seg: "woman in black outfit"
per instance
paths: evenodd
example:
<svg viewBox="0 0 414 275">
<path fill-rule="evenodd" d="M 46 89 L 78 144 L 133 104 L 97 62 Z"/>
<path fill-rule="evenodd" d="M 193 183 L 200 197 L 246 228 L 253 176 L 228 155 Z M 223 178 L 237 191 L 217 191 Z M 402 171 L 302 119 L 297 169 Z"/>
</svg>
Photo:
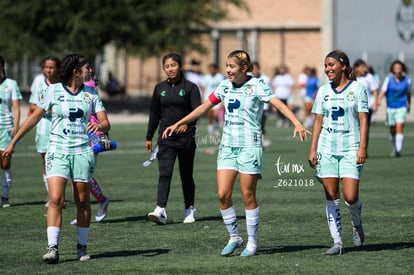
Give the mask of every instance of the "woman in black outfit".
<svg viewBox="0 0 414 275">
<path fill-rule="evenodd" d="M 167 216 L 165 208 L 167 204 L 173 170 L 176 157 L 178 157 L 180 174 L 185 204 L 184 217 L 183 223 L 193 223 L 195 220 L 195 213 L 194 202 L 195 186 L 193 176 L 194 159 L 196 146 L 195 141 L 196 121 L 178 128 L 173 136 L 162 140 L 161 135 L 168 126 L 175 123 L 190 113 L 201 104 L 200 92 L 197 85 L 185 79 L 182 72 L 182 60 L 180 56 L 174 53 L 169 53 L 163 57 L 162 62 L 167 79 L 157 84 L 154 89 L 146 138 L 145 148 L 148 152 L 152 152 L 153 148 L 152 141 L 153 135 L 159 126 L 159 135 L 157 143 L 159 149 L 158 154 L 159 178 L 157 198 L 157 205 L 153 212 L 148 213 L 148 219 L 158 224 L 166 224 Z"/>
</svg>

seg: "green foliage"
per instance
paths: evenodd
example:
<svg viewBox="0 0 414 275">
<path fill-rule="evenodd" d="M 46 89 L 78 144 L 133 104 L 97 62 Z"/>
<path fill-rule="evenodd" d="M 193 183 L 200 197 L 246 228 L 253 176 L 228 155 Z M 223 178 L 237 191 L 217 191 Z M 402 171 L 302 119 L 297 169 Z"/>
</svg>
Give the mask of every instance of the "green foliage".
<svg viewBox="0 0 414 275">
<path fill-rule="evenodd" d="M 61 262 L 56 265 L 46 265 L 41 260 L 47 245 L 44 202 L 46 195 L 41 175 L 41 161 L 34 147 L 34 130 L 20 142 L 13 157 L 12 167 L 14 179 L 10 199 L 13 207 L 0 210 L 0 242 L 2 246 L 0 269 L 2 274 L 329 274 L 413 274 L 414 230 L 412 164 L 414 145 L 410 140 L 414 135 L 414 124 L 407 124 L 405 131 L 406 140 L 401 158 L 389 158 L 388 128 L 379 123 L 372 128 L 369 149 L 369 158 L 364 168 L 360 189 L 360 195 L 363 202 L 363 219 L 367 241 L 361 249 L 353 248 L 349 215 L 342 199 L 343 236 L 346 252 L 343 256 L 327 256 L 322 253 L 332 244 L 326 222 L 323 190 L 319 183 L 309 184 L 313 173 L 307 164 L 309 143 L 291 139 L 292 129 L 276 129 L 274 119 L 268 119 L 268 137 L 273 144 L 265 149 L 263 179 L 259 181 L 257 191 L 261 214 L 258 255 L 248 259 L 239 257 L 240 249 L 231 258 L 218 255 L 228 238 L 218 207 L 216 180 L 216 154 L 207 155 L 203 151 L 210 145 L 205 144 L 206 127 L 205 120 L 201 118 L 198 133 L 199 143 L 195 167 L 197 221 L 193 224 L 182 224 L 183 200 L 177 166 L 173 178 L 167 211 L 169 220 L 166 226 L 158 226 L 146 221 L 145 215 L 155 207 L 158 170 L 156 161 L 146 169 L 140 164 L 150 156 L 144 150 L 144 138 L 140 139 L 146 131 L 146 124 L 113 125 L 110 136 L 118 142 L 117 150 L 99 155 L 96 177 L 100 183 L 103 191 L 111 200 L 108 210 L 108 216 L 103 224 L 92 223 L 88 249 L 91 255 L 91 261 L 79 263 L 76 259 L 76 228 L 68 223 L 76 216 L 69 184 L 66 188 L 67 207 L 63 211 L 63 222 L 60 249 Z M 244 212 L 238 182 L 234 188 L 233 200 L 239 218 L 239 226 L 242 236 L 246 239 Z M 302 164 L 305 170 L 298 174 L 292 172 L 279 176 L 274 165 L 279 155 L 284 163 Z M 308 180 L 308 186 L 278 186 L 278 179 Z M 92 197 L 92 215 L 97 209 L 96 203 Z"/>
<path fill-rule="evenodd" d="M 2 14 L 0 21 L 0 53 L 4 54 L 11 63 L 17 60 L 21 55 L 26 54 L 35 57 L 41 57 L 49 54 L 71 52 L 75 51 L 80 52 L 92 58 L 109 42 L 114 42 L 120 47 L 125 47 L 128 51 L 145 56 L 152 56 L 166 50 L 175 50 L 183 53 L 189 49 L 204 50 L 195 38 L 196 30 L 209 29 L 213 21 L 226 17 L 226 11 L 221 4 L 231 4 L 239 7 L 246 8 L 243 0 L 165 0 L 159 1 L 143 0 L 90 0 L 86 1 L 76 0 L 63 0 L 59 1 L 45 0 L 30 1 L 22 0 L 1 0 L 0 7 Z"/>
</svg>

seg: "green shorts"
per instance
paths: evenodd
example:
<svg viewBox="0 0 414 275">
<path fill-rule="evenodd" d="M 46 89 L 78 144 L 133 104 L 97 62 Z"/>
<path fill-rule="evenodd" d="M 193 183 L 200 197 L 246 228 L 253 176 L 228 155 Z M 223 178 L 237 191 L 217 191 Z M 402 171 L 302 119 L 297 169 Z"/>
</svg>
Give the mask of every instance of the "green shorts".
<svg viewBox="0 0 414 275">
<path fill-rule="evenodd" d="M 356 164 L 357 152 L 351 153 L 342 156 L 318 153 L 317 154 L 316 178 L 349 178 L 360 179 L 361 174 L 363 166 L 362 164 Z"/>
<path fill-rule="evenodd" d="M 407 109 L 406 107 L 403 107 L 399 108 L 387 108 L 386 117 L 386 125 L 390 126 L 394 126 L 398 123 L 403 123 L 406 121 L 407 113 Z"/>
<path fill-rule="evenodd" d="M 217 159 L 217 169 L 220 170 L 224 169 L 235 170 L 241 173 L 246 174 L 257 174 L 261 175 L 262 171 L 262 165 L 263 151 L 262 147 L 251 147 L 247 148 L 243 147 L 235 147 L 220 145 L 220 147 Z"/>
<path fill-rule="evenodd" d="M 51 152 L 47 152 L 45 157 L 46 169 L 46 174 L 47 178 L 56 176 L 58 177 L 62 177 L 67 179 L 71 179 L 75 182 L 89 182 L 93 175 L 95 168 L 95 157 L 92 151 L 90 152 L 81 154 L 65 155 L 60 154 Z"/>
<path fill-rule="evenodd" d="M 3 151 L 8 146 L 11 141 L 12 137 L 11 138 L 10 133 L 11 129 L 0 129 L 0 150 Z"/>
<path fill-rule="evenodd" d="M 36 134 L 35 140 L 37 152 L 40 153 L 46 153 L 47 151 L 49 140 L 49 135 L 42 135 Z"/>
</svg>

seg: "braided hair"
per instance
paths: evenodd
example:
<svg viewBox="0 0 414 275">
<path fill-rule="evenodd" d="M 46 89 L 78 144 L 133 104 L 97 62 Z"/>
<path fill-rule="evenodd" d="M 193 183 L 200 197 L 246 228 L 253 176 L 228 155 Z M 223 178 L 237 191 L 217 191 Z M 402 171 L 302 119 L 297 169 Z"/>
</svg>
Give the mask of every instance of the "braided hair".
<svg viewBox="0 0 414 275">
<path fill-rule="evenodd" d="M 0 79 L 0 83 L 2 83 L 6 78 L 5 64 L 5 60 L 3 56 L 1 54 L 0 56 L 0 65 L 1 65 L 3 69 L 2 70 L 2 77 Z"/>
<path fill-rule="evenodd" d="M 67 54 L 63 59 L 59 68 L 59 81 L 63 84 L 68 84 L 73 75 L 73 70 L 78 70 L 84 65 L 88 63 L 88 61 L 83 55 L 79 54 Z"/>
</svg>

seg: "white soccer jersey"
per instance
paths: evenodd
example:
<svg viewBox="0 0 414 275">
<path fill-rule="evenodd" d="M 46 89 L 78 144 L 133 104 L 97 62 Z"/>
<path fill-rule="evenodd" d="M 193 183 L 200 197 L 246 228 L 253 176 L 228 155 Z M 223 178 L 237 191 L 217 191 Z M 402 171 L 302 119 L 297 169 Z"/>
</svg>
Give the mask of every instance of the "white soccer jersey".
<svg viewBox="0 0 414 275">
<path fill-rule="evenodd" d="M 284 100 L 288 99 L 292 92 L 292 88 L 294 84 L 294 80 L 291 75 L 286 73 L 286 74 L 281 75 L 277 75 L 273 78 L 272 83 L 273 88 L 277 97 L 280 99 Z"/>
<path fill-rule="evenodd" d="M 349 152 L 355 152 L 359 149 L 360 135 L 360 128 L 358 116 L 358 112 L 368 112 L 367 95 L 364 86 L 356 81 L 350 81 L 346 87 L 340 93 L 333 89 L 330 83 L 328 83 L 319 88 L 311 113 L 324 115 L 323 119 L 322 128 L 319 138 L 318 145 L 318 152 L 335 155 L 343 155 Z"/>
<path fill-rule="evenodd" d="M 101 100 L 95 89 L 84 84 L 75 95 L 69 92 L 65 86 L 60 83 L 49 85 L 46 96 L 38 105 L 46 111 L 51 111 L 52 116 L 52 120 L 48 151 L 63 154 L 77 154 L 92 151 L 86 131 L 86 126 L 90 118 L 91 113 L 97 113 L 105 110 Z"/>
<path fill-rule="evenodd" d="M 220 83 L 221 81 L 225 79 L 224 75 L 220 73 L 216 73 L 214 76 L 210 74 L 208 74 L 204 75 L 203 80 L 203 85 L 205 89 L 204 96 L 204 100 L 207 100 L 211 92 L 213 92 Z"/>
<path fill-rule="evenodd" d="M 42 75 L 37 77 L 36 77 L 32 84 L 31 89 L 31 95 L 29 101 L 29 103 L 39 105 L 39 103 L 46 95 L 47 89 L 49 85 L 47 83 L 46 78 Z M 49 135 L 50 131 L 51 123 L 51 116 L 50 112 L 49 112 L 44 115 L 44 116 L 38 123 L 37 125 L 36 132 L 37 135 Z"/>
<path fill-rule="evenodd" d="M 253 77 L 240 87 L 236 88 L 228 79 L 222 81 L 213 93 L 210 95 L 209 99 L 214 105 L 222 101 L 225 108 L 225 115 L 223 131 L 221 143 L 223 145 L 235 147 L 262 147 L 262 142 L 261 121 L 263 110 L 263 104 L 275 96 L 271 89 L 261 80 Z"/>
<path fill-rule="evenodd" d="M 373 92 L 375 90 L 377 90 L 378 93 L 379 86 L 377 81 L 373 75 L 369 73 L 368 72 L 365 76 L 359 77 L 358 76 L 357 81 L 361 83 L 366 89 L 367 94 L 368 98 L 368 107 L 371 109 L 375 100 Z"/>
<path fill-rule="evenodd" d="M 14 124 L 12 110 L 13 100 L 21 100 L 22 96 L 16 81 L 8 78 L 6 78 L 0 85 L 0 129 L 9 129 L 13 128 Z"/>
</svg>

